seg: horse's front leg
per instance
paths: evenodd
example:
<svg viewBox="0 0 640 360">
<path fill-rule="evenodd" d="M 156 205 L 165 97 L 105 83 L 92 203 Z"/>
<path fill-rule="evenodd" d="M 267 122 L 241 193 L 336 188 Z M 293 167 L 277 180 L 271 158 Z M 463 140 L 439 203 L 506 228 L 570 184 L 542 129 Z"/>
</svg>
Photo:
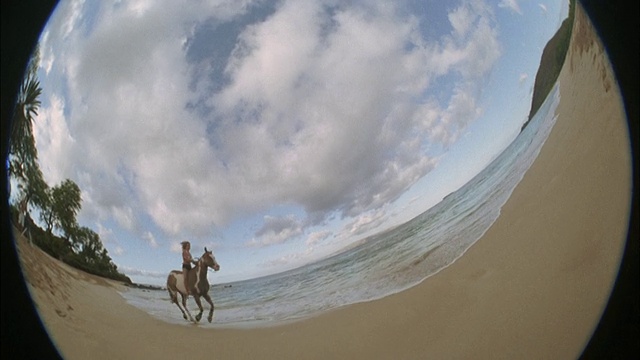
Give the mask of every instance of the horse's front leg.
<svg viewBox="0 0 640 360">
<path fill-rule="evenodd" d="M 205 299 L 210 305 L 210 311 L 208 316 L 208 320 L 211 324 L 213 318 L 214 306 L 213 302 L 208 293 L 205 293 L 203 296 Z"/>
<path fill-rule="evenodd" d="M 195 317 L 197 322 L 199 322 L 201 319 L 203 311 L 203 307 L 201 303 L 200 296 L 201 295 L 194 295 L 194 298 L 198 306 L 200 311 L 199 312 Z"/>
</svg>

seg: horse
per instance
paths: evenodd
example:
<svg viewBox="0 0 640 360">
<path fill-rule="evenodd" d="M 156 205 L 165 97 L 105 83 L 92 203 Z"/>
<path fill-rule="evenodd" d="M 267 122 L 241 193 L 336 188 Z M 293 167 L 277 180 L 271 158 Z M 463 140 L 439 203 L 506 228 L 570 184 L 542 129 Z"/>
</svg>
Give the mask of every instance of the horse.
<svg viewBox="0 0 640 360">
<path fill-rule="evenodd" d="M 186 301 L 188 297 L 184 286 L 183 271 L 173 270 L 169 273 L 167 280 L 167 289 L 171 298 L 171 302 L 176 304 L 181 311 L 185 320 L 189 320 L 193 322 L 199 322 L 202 316 L 203 308 L 200 297 L 203 297 L 210 305 L 210 311 L 208 316 L 208 320 L 211 324 L 213 316 L 214 305 L 208 293 L 210 286 L 207 277 L 207 271 L 209 267 L 216 271 L 220 270 L 220 266 L 217 262 L 212 252 L 205 247 L 205 252 L 198 260 L 196 266 L 187 272 L 188 287 L 196 302 L 200 311 L 196 316 L 194 321 L 186 305 Z M 178 301 L 177 296 L 178 292 L 181 296 L 182 307 Z"/>
</svg>

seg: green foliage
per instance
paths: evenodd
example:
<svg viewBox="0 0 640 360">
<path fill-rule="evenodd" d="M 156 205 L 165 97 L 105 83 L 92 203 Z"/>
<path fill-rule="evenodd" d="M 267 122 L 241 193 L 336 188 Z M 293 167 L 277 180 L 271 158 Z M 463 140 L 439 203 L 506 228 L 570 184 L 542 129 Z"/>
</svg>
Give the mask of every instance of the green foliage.
<svg viewBox="0 0 640 360">
<path fill-rule="evenodd" d="M 132 283 L 128 277 L 118 272 L 117 267 L 112 261 L 102 243 L 98 234 L 88 227 L 79 227 L 76 221 L 76 216 L 81 207 L 80 188 L 72 181 L 67 179 L 59 185 L 49 190 L 50 195 L 46 207 L 42 209 L 40 213 L 43 221 L 47 224 L 48 228 L 44 230 L 38 227 L 29 219 L 31 234 L 34 243 L 52 256 L 74 267 L 92 274 L 124 282 Z M 61 230 L 67 238 L 55 236 L 50 229 L 54 226 Z"/>
<path fill-rule="evenodd" d="M 97 233 L 86 227 L 75 228 L 71 234 L 72 243 L 65 239 L 54 235 L 36 226 L 32 226 L 31 233 L 34 244 L 39 247 L 50 255 L 76 268 L 95 275 L 120 281 L 127 283 L 132 283 L 130 279 L 125 275 L 118 272 L 117 267 L 109 256 L 107 250 L 103 248 L 102 244 Z"/>
<path fill-rule="evenodd" d="M 67 239 L 77 226 L 77 222 L 76 218 L 77 214 L 81 208 L 81 193 L 79 187 L 71 180 L 67 179 L 59 185 L 50 189 L 48 199 L 41 213 L 42 220 L 48 225 L 47 231 L 51 233 L 52 227 L 55 227 L 63 232 Z"/>
<path fill-rule="evenodd" d="M 34 77 L 30 76 L 23 82 L 18 95 L 18 99 L 12 121 L 12 125 L 10 153 L 18 164 L 25 164 L 22 166 L 16 166 L 11 170 L 13 175 L 21 175 L 24 170 L 24 166 L 32 165 L 36 165 L 37 157 L 37 152 L 33 135 L 33 121 L 35 116 L 41 103 L 39 97 L 42 92 L 38 80 Z"/>
<path fill-rule="evenodd" d="M 90 257 L 102 250 L 102 245 L 99 239 L 99 235 L 89 228 L 85 227 L 77 227 L 73 229 L 70 235 L 71 243 L 73 248 L 75 252 L 82 256 Z"/>
<path fill-rule="evenodd" d="M 17 182 L 19 191 L 18 202 L 21 206 L 12 205 L 12 215 L 14 223 L 18 223 L 20 208 L 25 210 L 25 226 L 28 230 L 28 235 L 36 245 L 52 256 L 72 266 L 93 274 L 125 282 L 132 283 L 128 277 L 118 272 L 116 267 L 100 240 L 99 235 L 89 228 L 78 226 L 76 217 L 81 208 L 81 191 L 77 184 L 68 178 L 52 189 L 48 186 L 39 167 L 37 150 L 33 133 L 33 122 L 38 113 L 42 90 L 35 74 L 39 60 L 39 52 L 37 48 L 35 54 L 29 66 L 27 75 L 20 89 L 12 122 L 9 153 L 9 175 Z M 29 204 L 39 209 L 40 217 L 48 229 L 43 230 L 34 223 L 29 214 L 28 209 Z M 58 237 L 53 234 L 54 227 L 61 231 L 65 238 Z"/>
<path fill-rule="evenodd" d="M 37 150 L 33 133 L 33 122 L 38 110 L 40 103 L 39 97 L 42 91 L 37 80 L 34 76 L 29 75 L 25 80 L 22 85 L 19 92 L 15 110 L 12 120 L 12 125 L 9 152 L 9 175 L 13 177 L 18 183 L 18 187 L 21 192 L 21 198 L 28 203 L 32 203 L 38 206 L 42 200 L 47 187 L 37 161 L 38 159 Z"/>
<path fill-rule="evenodd" d="M 46 231 L 35 225 L 30 218 L 26 221 L 30 225 L 29 230 L 33 243 L 53 257 L 63 261 L 69 257 L 74 252 L 69 243 L 69 242 Z"/>
</svg>

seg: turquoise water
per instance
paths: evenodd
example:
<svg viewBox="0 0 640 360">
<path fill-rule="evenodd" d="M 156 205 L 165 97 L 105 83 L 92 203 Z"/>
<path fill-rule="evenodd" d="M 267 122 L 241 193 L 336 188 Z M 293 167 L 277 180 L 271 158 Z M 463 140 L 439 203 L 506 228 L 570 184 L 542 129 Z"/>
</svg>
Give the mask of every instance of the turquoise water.
<svg viewBox="0 0 640 360">
<path fill-rule="evenodd" d="M 264 326 L 308 317 L 340 306 L 377 299 L 412 287 L 451 264 L 481 237 L 499 216 L 500 210 L 535 159 L 555 123 L 555 110 L 559 101 L 558 85 L 556 85 L 539 111 L 529 124 L 501 155 L 464 186 L 444 199 L 438 204 L 405 224 L 368 238 L 356 247 L 318 262 L 279 274 L 212 287 L 211 295 L 216 307 L 213 323 L 201 322 L 202 327 Z M 188 325 L 175 305 L 171 304 L 167 291 L 131 289 L 122 294 L 128 302 L 165 321 Z M 188 306 L 193 315 L 198 308 L 191 299 Z M 204 302 L 206 315 L 209 305 Z"/>
</svg>

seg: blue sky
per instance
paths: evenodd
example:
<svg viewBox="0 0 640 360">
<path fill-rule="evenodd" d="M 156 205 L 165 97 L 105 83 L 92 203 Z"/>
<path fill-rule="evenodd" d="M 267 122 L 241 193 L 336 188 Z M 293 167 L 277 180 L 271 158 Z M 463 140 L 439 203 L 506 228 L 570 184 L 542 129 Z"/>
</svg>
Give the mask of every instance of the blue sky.
<svg viewBox="0 0 640 360">
<path fill-rule="evenodd" d="M 271 274 L 306 264 L 338 251 L 367 236 L 409 220 L 470 180 L 513 140 L 528 115 L 535 74 L 543 47 L 567 15 L 567 4 L 554 1 L 295 1 L 212 1 L 205 4 L 184 1 L 61 1 L 41 36 L 39 76 L 43 90 L 41 108 L 34 129 L 42 170 L 50 186 L 69 178 L 80 185 L 83 201 L 78 223 L 96 230 L 117 267 L 135 282 L 162 285 L 169 270 L 181 267 L 179 242 L 190 239 L 195 257 L 212 248 L 222 269 L 210 279 L 218 283 Z"/>
</svg>

